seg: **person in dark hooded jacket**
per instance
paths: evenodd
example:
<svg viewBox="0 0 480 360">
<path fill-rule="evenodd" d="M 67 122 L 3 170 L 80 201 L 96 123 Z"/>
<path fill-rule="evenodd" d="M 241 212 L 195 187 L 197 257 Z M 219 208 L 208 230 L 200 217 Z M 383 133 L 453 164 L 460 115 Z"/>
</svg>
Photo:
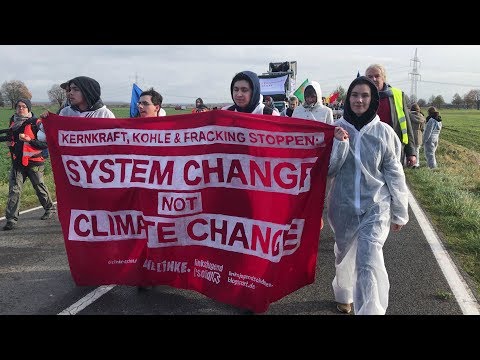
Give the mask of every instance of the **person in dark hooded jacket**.
<svg viewBox="0 0 480 360">
<path fill-rule="evenodd" d="M 349 148 L 341 157 L 331 157 L 328 174 L 331 179 L 331 188 L 327 198 L 329 223 L 334 232 L 335 240 L 334 250 L 336 274 L 332 284 L 338 311 L 345 313 L 353 312 L 360 315 L 386 314 L 390 286 L 383 256 L 383 246 L 391 229 L 398 232 L 408 221 L 408 190 L 401 160 L 401 142 L 393 128 L 380 120 L 377 114 L 380 96 L 375 84 L 367 77 L 361 76 L 354 79 L 348 89 L 343 116 L 334 123 L 348 132 Z"/>
<path fill-rule="evenodd" d="M 274 112 L 271 108 L 262 103 L 263 97 L 260 92 L 260 82 L 258 76 L 254 72 L 248 71 L 242 71 L 235 75 L 231 82 L 230 91 L 234 105 L 222 107 L 222 110 L 226 110 L 256 114 L 267 114 L 276 116 L 280 115 L 278 111 Z"/>
<path fill-rule="evenodd" d="M 115 118 L 115 115 L 106 107 L 101 99 L 101 89 L 99 83 L 95 80 L 86 76 L 79 76 L 68 81 L 68 86 L 69 90 L 68 97 L 71 106 L 67 106 L 60 111 L 59 115 L 64 116 L 91 117 L 96 118 Z"/>
</svg>

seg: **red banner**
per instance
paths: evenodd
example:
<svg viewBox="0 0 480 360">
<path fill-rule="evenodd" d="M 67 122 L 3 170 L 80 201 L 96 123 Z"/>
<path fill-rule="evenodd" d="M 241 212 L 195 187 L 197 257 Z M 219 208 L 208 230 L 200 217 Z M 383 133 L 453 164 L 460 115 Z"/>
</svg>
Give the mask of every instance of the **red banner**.
<svg viewBox="0 0 480 360">
<path fill-rule="evenodd" d="M 333 126 L 313 121 L 285 118 L 280 121 L 269 116 L 218 110 L 208 112 L 155 118 L 128 118 L 124 119 L 63 117 L 51 114 L 44 121 L 56 187 L 58 214 L 61 224 L 72 277 L 78 286 L 117 285 L 168 285 L 173 287 L 194 290 L 218 301 L 259 312 L 267 311 L 269 304 L 314 281 L 328 166 L 333 139 Z"/>
</svg>

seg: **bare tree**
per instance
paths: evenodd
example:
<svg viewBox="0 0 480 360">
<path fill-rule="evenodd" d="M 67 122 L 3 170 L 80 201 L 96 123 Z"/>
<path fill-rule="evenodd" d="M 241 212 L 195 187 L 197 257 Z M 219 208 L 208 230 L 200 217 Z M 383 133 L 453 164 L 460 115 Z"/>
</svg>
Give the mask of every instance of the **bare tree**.
<svg viewBox="0 0 480 360">
<path fill-rule="evenodd" d="M 427 105 L 427 103 L 425 99 L 421 98 L 419 100 L 418 98 L 417 104 L 421 107 L 426 107 Z"/>
<path fill-rule="evenodd" d="M 432 105 L 438 108 L 442 108 L 445 104 L 445 102 L 442 95 L 439 95 L 435 97 L 432 103 Z"/>
<path fill-rule="evenodd" d="M 455 93 L 452 99 L 451 103 L 459 109 L 462 105 L 464 101 L 458 93 Z"/>
<path fill-rule="evenodd" d="M 476 89 L 472 90 L 474 94 L 474 97 L 476 102 L 477 110 L 480 110 L 480 89 Z"/>
<path fill-rule="evenodd" d="M 59 84 L 54 84 L 48 92 L 48 96 L 50 101 L 54 104 L 58 104 L 59 107 L 65 102 L 66 98 L 66 94 L 65 90 L 61 88 Z"/>
<path fill-rule="evenodd" d="M 17 100 L 21 98 L 26 98 L 31 100 L 32 96 L 31 92 L 29 90 L 23 82 L 18 80 L 13 80 L 8 82 L 6 80 L 2 85 L 0 91 L 1 95 L 5 101 L 10 102 L 11 108 L 14 109 L 14 106 Z"/>
<path fill-rule="evenodd" d="M 475 90 L 471 90 L 466 94 L 464 95 L 463 99 L 466 105 L 467 109 L 472 108 L 473 108 L 476 103 L 477 99 L 476 101 L 477 94 Z"/>
</svg>

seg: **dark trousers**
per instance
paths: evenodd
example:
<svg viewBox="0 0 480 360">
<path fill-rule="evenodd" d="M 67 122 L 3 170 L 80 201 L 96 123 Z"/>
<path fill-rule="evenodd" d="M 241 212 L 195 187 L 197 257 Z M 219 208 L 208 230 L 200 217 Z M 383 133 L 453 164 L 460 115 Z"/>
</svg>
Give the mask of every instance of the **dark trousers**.
<svg viewBox="0 0 480 360">
<path fill-rule="evenodd" d="M 11 167 L 9 182 L 9 191 L 8 200 L 6 208 L 6 218 L 7 222 L 12 222 L 16 223 L 18 221 L 20 205 L 20 199 L 24 183 L 27 177 L 29 178 L 39 200 L 45 211 L 53 211 L 55 208 L 48 190 L 44 182 L 44 164 L 36 166 L 21 166 L 15 165 Z"/>
</svg>

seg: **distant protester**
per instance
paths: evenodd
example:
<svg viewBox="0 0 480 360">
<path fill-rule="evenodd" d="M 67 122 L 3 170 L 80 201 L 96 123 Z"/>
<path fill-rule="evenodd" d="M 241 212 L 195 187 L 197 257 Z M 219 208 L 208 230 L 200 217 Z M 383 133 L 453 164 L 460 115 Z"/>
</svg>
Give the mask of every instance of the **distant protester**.
<svg viewBox="0 0 480 360">
<path fill-rule="evenodd" d="M 439 113 L 439 111 L 433 106 L 428 109 L 428 115 L 426 119 L 426 124 L 423 138 L 423 142 L 426 160 L 429 168 L 437 168 L 436 153 L 439 141 L 439 137 L 442 127 L 442 119 Z"/>
<path fill-rule="evenodd" d="M 266 106 L 272 109 L 273 113 L 278 113 L 279 116 L 280 114 L 280 113 L 276 107 L 273 99 L 271 96 L 265 96 L 264 101 L 265 106 Z"/>
<path fill-rule="evenodd" d="M 285 116 L 292 117 L 292 115 L 296 107 L 298 106 L 299 102 L 297 97 L 293 95 L 289 97 L 288 103 L 288 107 L 283 111 L 282 110 L 281 116 Z"/>
<path fill-rule="evenodd" d="M 202 98 L 197 98 L 195 103 L 195 107 L 192 109 L 192 113 L 205 112 L 210 110 L 204 103 Z"/>
<path fill-rule="evenodd" d="M 412 146 L 415 151 L 416 159 L 416 163 L 411 168 L 417 168 L 420 166 L 419 151 L 422 145 L 423 141 L 423 134 L 426 120 L 417 103 L 413 103 L 411 107 L 410 112 L 410 116 L 412 128 L 413 138 L 413 142 Z"/>
</svg>

